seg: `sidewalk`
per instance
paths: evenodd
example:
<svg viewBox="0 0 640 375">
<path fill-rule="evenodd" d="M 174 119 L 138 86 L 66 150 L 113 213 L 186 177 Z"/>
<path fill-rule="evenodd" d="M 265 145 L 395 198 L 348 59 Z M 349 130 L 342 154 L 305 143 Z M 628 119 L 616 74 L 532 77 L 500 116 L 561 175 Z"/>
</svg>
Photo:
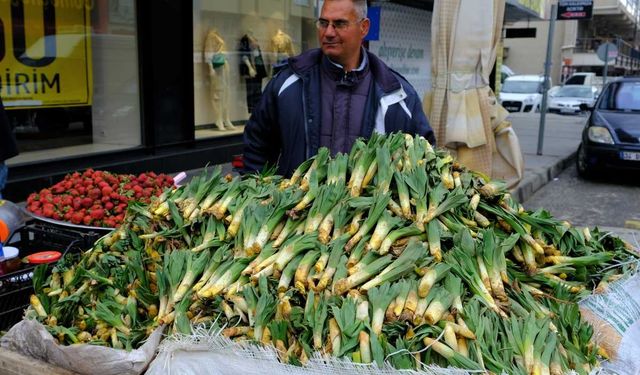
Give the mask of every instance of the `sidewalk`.
<svg viewBox="0 0 640 375">
<path fill-rule="evenodd" d="M 525 170 L 523 179 L 516 188 L 512 189 L 512 195 L 520 202 L 524 202 L 538 190 L 562 172 L 566 168 L 575 162 L 576 152 L 581 140 L 581 135 L 587 116 L 566 116 L 551 114 L 547 114 L 543 144 L 542 155 L 537 155 L 538 138 L 540 117 L 538 113 L 533 114 L 527 113 L 512 113 L 508 116 L 518 137 L 521 149 L 524 155 Z"/>
</svg>

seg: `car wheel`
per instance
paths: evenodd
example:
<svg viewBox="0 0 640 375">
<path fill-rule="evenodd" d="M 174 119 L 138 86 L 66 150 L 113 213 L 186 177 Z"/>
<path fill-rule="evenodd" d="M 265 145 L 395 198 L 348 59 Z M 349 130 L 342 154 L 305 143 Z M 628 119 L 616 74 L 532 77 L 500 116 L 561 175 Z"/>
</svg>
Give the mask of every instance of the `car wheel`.
<svg viewBox="0 0 640 375">
<path fill-rule="evenodd" d="M 592 178 L 592 172 L 588 165 L 586 153 L 582 144 L 580 145 L 577 152 L 576 165 L 579 176 L 586 178 Z"/>
</svg>

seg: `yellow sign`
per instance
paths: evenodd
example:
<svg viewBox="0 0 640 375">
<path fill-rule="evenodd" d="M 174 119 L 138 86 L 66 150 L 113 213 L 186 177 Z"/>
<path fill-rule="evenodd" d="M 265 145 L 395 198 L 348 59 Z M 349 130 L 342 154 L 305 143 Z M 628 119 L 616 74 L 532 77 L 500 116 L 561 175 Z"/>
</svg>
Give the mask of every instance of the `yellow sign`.
<svg viewBox="0 0 640 375">
<path fill-rule="evenodd" d="M 92 0 L 0 0 L 0 95 L 7 108 L 51 107 L 86 106 L 91 105 L 93 89 L 92 85 L 90 9 L 92 5 Z"/>
</svg>

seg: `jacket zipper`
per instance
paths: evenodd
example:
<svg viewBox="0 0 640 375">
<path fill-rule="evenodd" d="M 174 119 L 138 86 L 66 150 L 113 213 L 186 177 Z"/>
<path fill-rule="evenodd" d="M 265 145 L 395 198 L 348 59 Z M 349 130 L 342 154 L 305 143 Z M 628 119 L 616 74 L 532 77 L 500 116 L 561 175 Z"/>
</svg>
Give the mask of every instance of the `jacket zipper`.
<svg viewBox="0 0 640 375">
<path fill-rule="evenodd" d="M 312 120 L 307 117 L 307 83 L 301 75 L 301 78 L 303 85 L 302 103 L 303 117 L 305 119 L 304 123 L 305 139 L 305 154 L 307 159 L 311 157 L 310 152 L 310 145 L 309 134 L 308 123 Z"/>
</svg>

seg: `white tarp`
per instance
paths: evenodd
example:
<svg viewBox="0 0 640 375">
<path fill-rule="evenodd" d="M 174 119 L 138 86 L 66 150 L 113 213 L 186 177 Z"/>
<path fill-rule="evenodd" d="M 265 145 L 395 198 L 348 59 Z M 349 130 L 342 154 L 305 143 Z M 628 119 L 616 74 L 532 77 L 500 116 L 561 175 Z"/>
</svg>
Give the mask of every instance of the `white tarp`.
<svg viewBox="0 0 640 375">
<path fill-rule="evenodd" d="M 128 352 L 124 350 L 86 344 L 63 346 L 57 344 L 54 339 L 44 326 L 35 320 L 23 320 L 12 327 L 7 334 L 0 339 L 0 347 L 37 359 L 80 374 L 125 375 L 134 375 L 141 374 L 153 358 L 162 336 L 162 328 L 156 329 L 142 346 L 138 349 Z"/>
</svg>

